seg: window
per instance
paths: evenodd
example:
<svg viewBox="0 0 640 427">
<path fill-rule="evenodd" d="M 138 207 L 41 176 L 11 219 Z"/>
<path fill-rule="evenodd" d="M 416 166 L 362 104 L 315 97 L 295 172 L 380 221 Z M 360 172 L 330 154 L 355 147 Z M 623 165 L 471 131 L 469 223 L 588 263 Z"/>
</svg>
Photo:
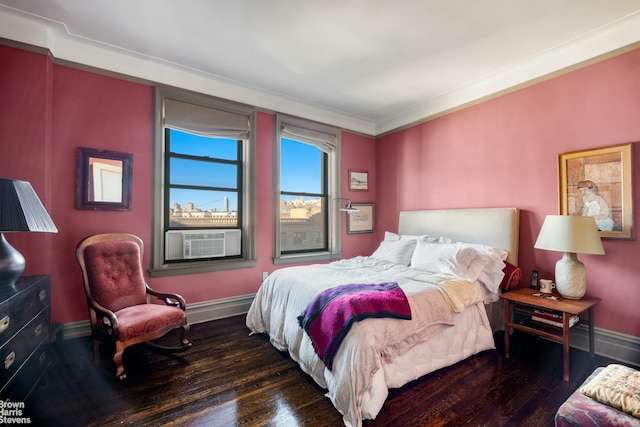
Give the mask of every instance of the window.
<svg viewBox="0 0 640 427">
<path fill-rule="evenodd" d="M 327 239 L 323 238 L 316 239 L 313 243 L 307 240 L 307 234 L 313 233 L 323 237 L 326 236 L 327 214 L 326 165 L 327 154 L 323 152 L 317 147 L 290 139 L 281 137 L 280 146 L 280 232 L 288 236 L 293 236 L 293 239 L 285 237 L 285 242 L 280 249 L 283 254 L 290 253 L 312 251 L 324 251 L 328 250 Z"/>
<path fill-rule="evenodd" d="M 276 245 L 276 261 L 291 262 L 293 258 L 301 261 L 328 259 L 330 251 L 340 252 L 339 234 L 339 217 L 329 211 L 330 201 L 337 196 L 340 185 L 339 133 L 337 129 L 300 119 L 278 116 L 276 120 L 277 131 L 275 164 L 278 189 L 276 203 L 276 236 L 280 236 Z"/>
<path fill-rule="evenodd" d="M 227 105 L 207 97 L 183 94 L 157 88 L 156 93 L 156 134 L 161 137 L 155 141 L 154 164 L 154 191 L 152 276 L 174 275 L 253 266 L 255 262 L 254 197 L 253 172 L 255 155 L 249 131 L 250 111 Z"/>
<path fill-rule="evenodd" d="M 165 126 L 165 167 L 168 180 L 165 190 L 165 223 L 166 230 L 185 228 L 242 228 L 242 214 L 240 193 L 242 186 L 242 140 L 237 140 L 196 135 Z"/>
</svg>

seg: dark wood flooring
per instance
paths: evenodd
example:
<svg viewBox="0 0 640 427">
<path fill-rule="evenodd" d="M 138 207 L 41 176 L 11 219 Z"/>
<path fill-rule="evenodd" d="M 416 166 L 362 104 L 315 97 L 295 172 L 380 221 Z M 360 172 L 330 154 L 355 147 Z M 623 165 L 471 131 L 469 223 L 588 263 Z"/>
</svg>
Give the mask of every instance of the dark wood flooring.
<svg viewBox="0 0 640 427">
<path fill-rule="evenodd" d="M 250 336 L 242 315 L 192 326 L 190 337 L 195 346 L 188 352 L 171 356 L 154 353 L 142 345 L 125 351 L 126 381 L 115 379 L 113 365 L 105 354 L 105 362 L 96 369 L 91 360 L 91 345 L 89 339 L 66 340 L 53 347 L 53 363 L 46 380 L 26 406 L 25 415 L 31 417 L 33 425 L 56 426 L 268 426 L 341 426 L 342 419 L 322 390 L 285 354 L 273 349 L 265 335 Z M 510 359 L 505 359 L 499 350 L 485 351 L 453 366 L 439 370 L 390 393 L 386 403 L 376 420 L 363 422 L 365 427 L 390 426 L 552 426 L 555 410 L 584 380 L 593 369 L 614 362 L 601 357 L 590 358 L 587 352 L 571 349 L 570 382 L 562 382 L 562 350 L 561 345 L 516 332 Z"/>
</svg>

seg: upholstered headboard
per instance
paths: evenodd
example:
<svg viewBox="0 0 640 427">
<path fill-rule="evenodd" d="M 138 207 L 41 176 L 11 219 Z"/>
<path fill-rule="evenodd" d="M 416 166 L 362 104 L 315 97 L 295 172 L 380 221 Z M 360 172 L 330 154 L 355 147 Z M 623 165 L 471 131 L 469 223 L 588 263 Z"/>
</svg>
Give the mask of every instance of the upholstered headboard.
<svg viewBox="0 0 640 427">
<path fill-rule="evenodd" d="M 398 234 L 419 235 L 426 234 L 438 236 L 444 236 L 456 241 L 471 243 L 479 243 L 491 246 L 503 248 L 509 252 L 508 261 L 514 265 L 518 265 L 519 227 L 519 210 L 515 208 L 469 208 L 465 209 L 448 209 L 426 210 L 400 211 Z"/>
<path fill-rule="evenodd" d="M 456 241 L 471 243 L 479 243 L 495 247 L 503 248 L 509 252 L 507 261 L 518 266 L 519 226 L 519 210 L 515 208 L 469 208 L 465 209 L 449 209 L 400 211 L 398 233 L 402 234 L 417 235 L 427 234 L 437 236 L 444 236 Z M 504 310 L 500 302 L 496 302 L 486 305 L 487 313 L 493 332 L 504 330 Z"/>
</svg>

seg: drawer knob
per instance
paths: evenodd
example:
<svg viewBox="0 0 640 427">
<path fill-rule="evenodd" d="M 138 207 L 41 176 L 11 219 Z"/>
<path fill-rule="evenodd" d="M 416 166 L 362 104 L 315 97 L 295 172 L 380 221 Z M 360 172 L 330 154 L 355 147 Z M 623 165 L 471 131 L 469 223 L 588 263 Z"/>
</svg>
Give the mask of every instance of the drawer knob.
<svg viewBox="0 0 640 427">
<path fill-rule="evenodd" d="M 40 355 L 39 358 L 39 363 L 42 365 L 46 360 L 46 352 L 43 351 Z"/>
<path fill-rule="evenodd" d="M 39 292 L 39 297 L 40 301 L 44 301 L 46 297 L 47 294 L 45 289 L 44 289 Z"/>
<path fill-rule="evenodd" d="M 35 328 L 35 336 L 38 337 L 41 335 L 43 329 L 42 324 L 38 324 Z"/>
<path fill-rule="evenodd" d="M 8 354 L 4 361 L 4 365 L 5 369 L 9 369 L 12 365 L 15 360 L 16 356 L 14 351 L 10 351 L 12 352 Z"/>
<path fill-rule="evenodd" d="M 4 332 L 9 326 L 10 322 L 10 318 L 9 315 L 7 315 L 1 319 L 0 320 L 0 333 Z"/>
</svg>

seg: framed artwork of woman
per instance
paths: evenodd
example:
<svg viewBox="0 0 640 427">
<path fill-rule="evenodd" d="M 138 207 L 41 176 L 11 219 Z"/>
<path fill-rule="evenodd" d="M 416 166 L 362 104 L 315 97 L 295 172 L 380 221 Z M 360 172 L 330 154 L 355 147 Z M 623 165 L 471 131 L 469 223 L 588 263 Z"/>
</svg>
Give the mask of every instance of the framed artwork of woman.
<svg viewBox="0 0 640 427">
<path fill-rule="evenodd" d="M 559 154 L 560 214 L 567 215 L 580 215 L 594 217 L 602 238 L 633 239 L 632 175 L 631 171 L 632 157 L 632 143 L 590 150 Z"/>
</svg>

